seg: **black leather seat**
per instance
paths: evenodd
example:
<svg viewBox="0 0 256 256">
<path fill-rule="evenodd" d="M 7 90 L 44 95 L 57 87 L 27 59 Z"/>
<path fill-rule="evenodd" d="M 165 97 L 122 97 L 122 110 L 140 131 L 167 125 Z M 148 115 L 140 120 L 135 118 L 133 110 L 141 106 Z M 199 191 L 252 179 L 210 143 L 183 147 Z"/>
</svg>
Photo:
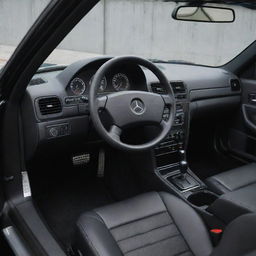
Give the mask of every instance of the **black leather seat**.
<svg viewBox="0 0 256 256">
<path fill-rule="evenodd" d="M 152 192 L 121 202 L 86 213 L 82 215 L 77 223 L 78 232 L 77 241 L 79 249 L 83 255 L 112 256 L 122 255 L 133 256 L 138 256 L 142 255 L 149 256 L 170 256 L 174 255 L 187 256 L 205 256 L 210 254 L 212 250 L 212 245 L 207 231 L 201 219 L 198 215 L 191 207 L 181 200 L 169 194 L 163 192 L 161 193 Z"/>
<path fill-rule="evenodd" d="M 252 163 L 229 171 L 224 172 L 206 179 L 205 183 L 207 184 L 209 189 L 218 194 L 223 194 L 241 189 L 242 188 L 256 184 L 256 164 Z"/>
<path fill-rule="evenodd" d="M 244 215 L 236 220 L 228 226 L 219 245 L 213 249 L 206 227 L 199 216 L 191 207 L 181 200 L 169 194 L 162 192 L 160 193 L 152 192 L 128 200 L 104 207 L 93 210 L 82 215 L 77 222 L 77 230 L 76 245 L 79 255 L 88 256 L 183 256 L 232 256 L 255 255 L 256 249 L 255 240 L 256 216 L 252 214 Z"/>
</svg>

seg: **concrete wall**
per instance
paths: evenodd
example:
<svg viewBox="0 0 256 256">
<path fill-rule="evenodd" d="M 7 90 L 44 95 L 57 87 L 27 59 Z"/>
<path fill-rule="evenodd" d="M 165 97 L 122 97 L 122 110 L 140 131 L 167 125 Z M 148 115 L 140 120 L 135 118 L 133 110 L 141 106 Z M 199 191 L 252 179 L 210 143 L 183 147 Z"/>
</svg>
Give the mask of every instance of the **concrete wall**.
<svg viewBox="0 0 256 256">
<path fill-rule="evenodd" d="M 177 4 L 170 2 L 164 2 L 160 0 L 102 0 L 73 30 L 63 41 L 58 48 L 80 51 L 84 51 L 93 53 L 117 55 L 124 54 L 134 54 L 152 58 L 185 60 L 199 63 L 212 64 L 217 64 L 224 63 L 237 54 L 256 39 L 256 11 L 245 9 L 241 7 L 236 7 L 236 21 L 231 24 L 221 24 L 199 23 L 175 21 L 171 17 L 171 12 Z M 50 0 L 0 0 L 0 44 L 15 44 L 19 41 L 45 5 Z"/>
</svg>

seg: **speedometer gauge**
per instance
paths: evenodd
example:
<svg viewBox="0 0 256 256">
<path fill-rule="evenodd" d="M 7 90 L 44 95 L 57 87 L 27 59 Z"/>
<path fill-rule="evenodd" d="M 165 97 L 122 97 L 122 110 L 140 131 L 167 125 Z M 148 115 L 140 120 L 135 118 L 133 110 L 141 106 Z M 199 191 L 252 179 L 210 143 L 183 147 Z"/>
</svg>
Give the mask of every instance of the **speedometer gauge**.
<svg viewBox="0 0 256 256">
<path fill-rule="evenodd" d="M 127 76 L 125 74 L 121 73 L 117 73 L 116 76 L 115 74 L 112 80 L 112 84 L 115 90 L 117 91 L 121 91 L 128 90 L 130 86 L 129 80 Z"/>
<path fill-rule="evenodd" d="M 86 88 L 85 82 L 80 78 L 75 78 L 71 81 L 70 85 L 70 89 L 74 95 L 81 95 L 85 92 Z"/>
</svg>

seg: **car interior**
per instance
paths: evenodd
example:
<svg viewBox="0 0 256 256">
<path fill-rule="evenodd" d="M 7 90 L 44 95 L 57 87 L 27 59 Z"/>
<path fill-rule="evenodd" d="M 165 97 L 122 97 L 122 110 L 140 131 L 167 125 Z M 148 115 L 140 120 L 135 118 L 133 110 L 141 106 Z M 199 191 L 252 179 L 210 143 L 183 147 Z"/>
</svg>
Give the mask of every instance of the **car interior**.
<svg viewBox="0 0 256 256">
<path fill-rule="evenodd" d="M 138 56 L 99 56 L 80 60 L 66 66 L 48 66 L 37 70 L 23 87 L 24 93 L 12 93 L 4 114 L 3 145 L 4 193 L 8 200 L 3 209 L 3 238 L 18 255 L 38 255 L 101 256 L 116 255 L 139 256 L 143 255 L 180 256 L 256 255 L 255 237 L 256 223 L 256 90 L 255 55 L 256 43 L 254 42 L 225 66 L 215 67 L 185 63 L 152 61 Z M 173 18 L 186 22 L 180 8 L 173 12 Z M 83 1 L 89 11 L 97 1 L 89 5 Z M 28 254 L 18 254 L 18 249 Z M 19 155 L 19 160 L 15 159 L 14 154 Z"/>
</svg>

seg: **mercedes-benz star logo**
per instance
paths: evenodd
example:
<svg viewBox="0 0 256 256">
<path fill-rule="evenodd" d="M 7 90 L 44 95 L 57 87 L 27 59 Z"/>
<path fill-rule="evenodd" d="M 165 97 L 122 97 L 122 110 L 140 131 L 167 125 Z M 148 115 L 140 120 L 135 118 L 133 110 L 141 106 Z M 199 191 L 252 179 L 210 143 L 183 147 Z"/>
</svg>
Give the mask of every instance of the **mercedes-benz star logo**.
<svg viewBox="0 0 256 256">
<path fill-rule="evenodd" d="M 139 99 L 135 99 L 131 101 L 131 109 L 136 115 L 140 115 L 144 113 L 145 109 L 144 103 Z"/>
</svg>

